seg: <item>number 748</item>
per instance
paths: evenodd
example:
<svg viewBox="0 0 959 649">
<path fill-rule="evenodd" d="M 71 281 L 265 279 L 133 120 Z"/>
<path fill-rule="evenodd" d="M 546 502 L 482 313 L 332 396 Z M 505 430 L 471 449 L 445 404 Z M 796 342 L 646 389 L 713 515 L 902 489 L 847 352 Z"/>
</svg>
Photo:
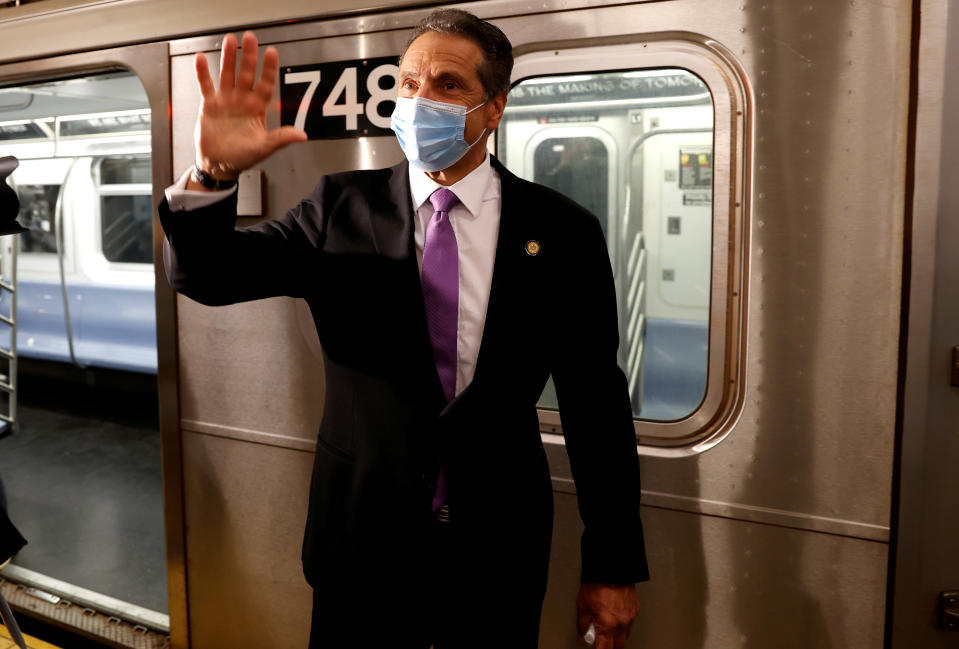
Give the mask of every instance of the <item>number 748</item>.
<svg viewBox="0 0 959 649">
<path fill-rule="evenodd" d="M 365 83 L 370 97 L 363 105 L 357 99 L 357 68 L 353 66 L 344 68 L 339 78 L 322 105 L 322 117 L 344 116 L 346 120 L 346 130 L 358 130 L 358 116 L 364 114 L 373 125 L 380 128 L 390 128 L 390 116 L 379 114 L 379 104 L 388 101 L 395 101 L 395 87 L 398 74 L 398 66 L 394 64 L 382 64 L 372 70 Z M 307 115 L 315 93 L 321 79 L 321 70 L 286 72 L 283 81 L 287 84 L 309 83 L 308 87 L 299 105 L 293 126 L 298 129 L 305 130 Z M 393 78 L 393 85 L 389 88 L 385 89 L 380 86 L 380 80 L 388 76 Z"/>
</svg>

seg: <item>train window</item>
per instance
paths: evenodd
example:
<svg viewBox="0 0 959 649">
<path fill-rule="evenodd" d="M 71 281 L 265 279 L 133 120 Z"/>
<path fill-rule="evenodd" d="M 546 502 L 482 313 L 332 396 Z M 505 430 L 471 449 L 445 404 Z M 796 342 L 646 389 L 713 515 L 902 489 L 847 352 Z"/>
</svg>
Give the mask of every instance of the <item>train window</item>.
<svg viewBox="0 0 959 649">
<path fill-rule="evenodd" d="M 99 170 L 100 176 L 99 181 L 101 185 L 132 184 L 151 184 L 151 165 L 150 158 L 146 156 L 138 156 L 136 157 L 108 158 L 101 161 Z"/>
<path fill-rule="evenodd" d="M 133 263 L 148 264 L 152 262 L 152 223 L 153 219 L 151 178 L 152 170 L 150 157 L 141 155 L 106 157 L 98 160 L 94 167 L 95 182 L 100 198 L 100 245 L 102 254 L 107 261 L 114 263 Z"/>
<path fill-rule="evenodd" d="M 129 111 L 115 112 L 107 114 L 64 117 L 59 119 L 59 132 L 62 137 L 79 136 L 99 136 L 107 134 L 112 134 L 132 132 L 150 132 L 150 116 L 148 111 L 140 111 Z"/>
<path fill-rule="evenodd" d="M 60 189 L 60 185 L 49 184 L 37 185 L 17 185 L 17 192 L 20 203 L 20 208 L 18 220 L 28 230 L 20 235 L 19 245 L 22 252 L 56 253 L 55 210 Z"/>
<path fill-rule="evenodd" d="M 136 263 L 151 263 L 153 255 L 152 250 L 152 201 L 150 195 L 122 195 L 112 196 L 108 195 L 101 198 L 101 226 L 102 250 L 106 259 L 111 262 Z"/>
<path fill-rule="evenodd" d="M 595 137 L 549 137 L 537 144 L 533 154 L 533 180 L 567 195 L 594 214 L 606 216 L 608 203 L 609 161 L 610 154 L 602 140 Z M 607 219 L 603 218 L 601 222 L 606 235 Z"/>
<path fill-rule="evenodd" d="M 637 420 L 676 421 L 689 416 L 701 406 L 707 388 L 713 218 L 713 135 L 714 105 L 709 88 L 698 75 L 681 68 L 658 68 L 526 77 L 512 88 L 498 133 L 497 152 L 507 166 L 519 175 L 562 192 L 597 216 L 606 237 L 617 288 L 620 334 L 619 364 L 627 376 L 634 416 Z M 551 383 L 541 399 L 540 408 L 550 410 L 559 407 Z"/>
<path fill-rule="evenodd" d="M 0 140 L 32 140 L 43 139 L 49 136 L 39 123 L 26 120 L 13 121 L 15 122 L 0 123 Z"/>
</svg>

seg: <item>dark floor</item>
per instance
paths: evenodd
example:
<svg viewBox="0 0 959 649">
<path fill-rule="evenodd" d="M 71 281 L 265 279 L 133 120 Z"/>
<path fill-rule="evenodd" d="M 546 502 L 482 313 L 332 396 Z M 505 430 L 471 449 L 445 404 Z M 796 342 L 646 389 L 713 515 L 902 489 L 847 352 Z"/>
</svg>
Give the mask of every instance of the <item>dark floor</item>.
<svg viewBox="0 0 959 649">
<path fill-rule="evenodd" d="M 18 425 L 15 434 L 0 440 L 0 474 L 6 486 L 10 517 L 30 543 L 14 558 L 15 565 L 162 613 L 168 612 L 159 443 L 155 378 L 114 372 L 66 371 L 53 364 L 28 366 L 20 371 Z"/>
</svg>

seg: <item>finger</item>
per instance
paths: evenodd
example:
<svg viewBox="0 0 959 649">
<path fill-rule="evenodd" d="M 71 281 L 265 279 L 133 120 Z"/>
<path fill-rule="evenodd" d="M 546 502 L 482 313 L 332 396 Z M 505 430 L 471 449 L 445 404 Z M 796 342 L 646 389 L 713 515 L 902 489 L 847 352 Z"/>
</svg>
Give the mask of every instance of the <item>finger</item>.
<svg viewBox="0 0 959 649">
<path fill-rule="evenodd" d="M 237 82 L 237 88 L 241 90 L 253 90 L 256 73 L 258 54 L 258 43 L 255 36 L 252 32 L 248 31 L 243 33 L 242 42 L 242 50 L 240 67 Z"/>
<path fill-rule="evenodd" d="M 220 82 L 219 87 L 221 91 L 228 90 L 235 87 L 235 76 L 236 64 L 237 44 L 236 37 L 232 34 L 227 34 L 223 39 L 220 64 Z"/>
<path fill-rule="evenodd" d="M 264 56 L 262 69 L 260 78 L 256 86 L 256 91 L 259 97 L 265 102 L 269 102 L 272 98 L 278 73 L 279 62 L 278 51 L 271 46 L 266 49 Z"/>
<path fill-rule="evenodd" d="M 199 51 L 195 57 L 194 64 L 195 70 L 195 74 L 199 90 L 204 100 L 210 99 L 216 91 L 209 71 L 209 63 L 205 54 Z"/>
</svg>

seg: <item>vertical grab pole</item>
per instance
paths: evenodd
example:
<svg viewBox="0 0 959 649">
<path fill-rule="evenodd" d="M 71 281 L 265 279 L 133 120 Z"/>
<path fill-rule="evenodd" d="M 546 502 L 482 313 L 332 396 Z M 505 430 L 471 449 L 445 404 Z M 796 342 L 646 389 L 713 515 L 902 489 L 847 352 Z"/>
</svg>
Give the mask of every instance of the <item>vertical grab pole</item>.
<svg viewBox="0 0 959 649">
<path fill-rule="evenodd" d="M 5 349 L 0 342 L 0 358 L 7 359 L 7 374 L 0 373 L 0 390 L 8 394 L 8 410 L 6 414 L 0 412 L 0 436 L 14 431 L 16 423 L 17 396 L 16 392 L 17 378 L 16 331 L 17 297 L 16 293 L 18 238 L 10 235 L 16 235 L 26 230 L 16 220 L 19 213 L 19 202 L 17 193 L 12 185 L 7 182 L 8 178 L 19 165 L 19 161 L 13 156 L 0 157 L 0 303 L 5 291 L 10 294 L 10 308 L 9 315 L 0 314 L 0 323 L 5 324 L 9 327 L 9 348 Z"/>
<path fill-rule="evenodd" d="M 17 390 L 18 378 L 17 335 L 17 286 L 18 266 L 19 236 L 15 236 L 10 244 L 11 256 L 11 283 L 12 287 L 11 296 L 11 308 L 10 315 L 12 322 L 10 326 L 10 337 L 9 382 L 12 388 L 9 397 L 9 416 L 11 420 L 10 427 L 16 427 L 18 394 Z"/>
<path fill-rule="evenodd" d="M 10 341 L 8 350 L 0 347 L 0 356 L 7 360 L 7 375 L 0 375 L 0 390 L 8 393 L 8 410 L 6 414 L 0 412 L 0 420 L 9 431 L 13 432 L 16 425 L 17 393 L 16 319 L 17 305 L 16 285 L 17 281 L 17 267 L 18 237 L 0 239 L 0 291 L 4 291 L 10 294 L 10 315 L 0 314 L 0 322 L 9 326 Z"/>
<path fill-rule="evenodd" d="M 59 270 L 65 323 L 69 353 L 72 364 L 77 367 L 85 367 L 77 361 L 74 349 L 72 327 L 64 263 L 63 207 L 64 199 L 70 177 L 79 158 L 73 158 L 65 176 L 58 195 L 55 210 L 55 238 Z"/>
</svg>

